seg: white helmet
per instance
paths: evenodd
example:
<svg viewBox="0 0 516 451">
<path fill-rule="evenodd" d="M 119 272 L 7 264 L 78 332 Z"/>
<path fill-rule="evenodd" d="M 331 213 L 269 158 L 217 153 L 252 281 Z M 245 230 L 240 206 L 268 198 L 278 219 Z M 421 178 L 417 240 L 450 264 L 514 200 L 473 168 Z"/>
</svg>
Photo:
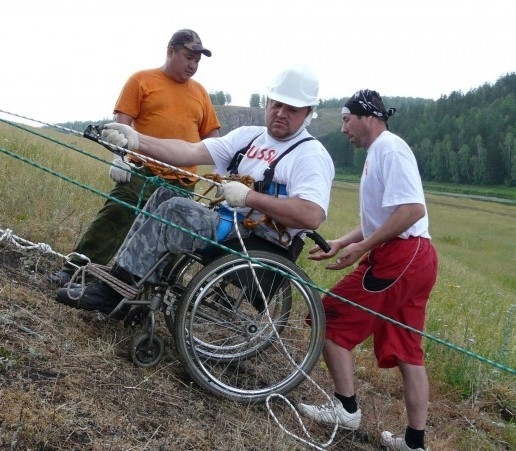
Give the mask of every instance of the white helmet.
<svg viewBox="0 0 516 451">
<path fill-rule="evenodd" d="M 312 69 L 308 66 L 298 64 L 282 71 L 276 76 L 268 90 L 268 98 L 291 106 L 297 107 L 314 106 L 318 105 L 318 93 L 319 85 L 317 77 Z"/>
</svg>

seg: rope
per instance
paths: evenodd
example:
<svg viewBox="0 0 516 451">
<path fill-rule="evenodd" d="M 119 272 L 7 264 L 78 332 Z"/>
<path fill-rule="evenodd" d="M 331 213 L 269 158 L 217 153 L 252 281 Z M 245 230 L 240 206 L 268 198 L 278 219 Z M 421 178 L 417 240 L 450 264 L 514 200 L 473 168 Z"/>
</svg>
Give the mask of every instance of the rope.
<svg viewBox="0 0 516 451">
<path fill-rule="evenodd" d="M 271 394 L 266 399 L 266 406 L 269 413 L 280 429 L 288 435 L 297 440 L 319 450 L 322 450 L 329 446 L 333 441 L 338 429 L 338 421 L 335 413 L 335 424 L 329 440 L 325 443 L 321 445 L 317 445 L 312 439 L 311 435 L 305 426 L 298 412 L 289 400 L 284 396 L 280 394 Z M 321 392 L 326 396 L 334 409 L 333 401 L 327 393 L 295 362 L 290 353 L 284 345 L 282 338 L 277 330 L 271 317 L 268 302 L 260 282 L 255 271 L 254 267 L 250 261 L 248 261 L 248 266 L 255 282 L 264 305 L 265 306 L 266 318 L 271 327 L 279 345 L 288 361 L 310 382 Z M 284 400 L 294 414 L 304 433 L 308 438 L 308 440 L 290 431 L 284 427 L 274 413 L 271 404 L 271 400 L 275 397 Z M 238 225 L 237 212 L 233 211 L 233 222 L 239 243 L 242 248 L 242 253 L 248 256 L 248 252 L 240 232 Z"/>
<path fill-rule="evenodd" d="M 34 243 L 15 235 L 11 229 L 4 229 L 0 228 L 0 242 L 4 240 L 8 241 L 16 247 L 21 249 L 28 250 L 38 250 L 44 253 L 48 253 L 61 258 L 65 260 L 74 267 L 79 268 L 79 266 L 73 263 L 71 260 L 72 257 L 76 256 L 88 262 L 89 258 L 82 254 L 74 252 L 64 255 L 53 250 L 50 245 L 43 243 Z"/>
<path fill-rule="evenodd" d="M 124 155 L 127 154 L 145 162 L 151 162 L 159 165 L 179 174 L 195 178 L 199 181 L 202 180 L 209 183 L 219 184 L 209 179 L 174 166 L 160 161 L 144 155 L 112 144 L 99 138 L 98 143 L 108 148 L 113 152 Z M 106 163 L 111 164 L 111 163 L 90 154 L 82 150 L 35 131 L 22 125 L 0 118 L 0 122 L 4 123 L 44 138 L 63 146 L 72 149 Z M 38 120 L 0 109 L 0 113 L 4 113 L 10 115 L 35 122 L 45 126 L 54 127 L 58 129 L 85 138 L 84 133 L 55 124 L 46 123 Z M 134 164 L 128 163 L 134 167 Z"/>
</svg>

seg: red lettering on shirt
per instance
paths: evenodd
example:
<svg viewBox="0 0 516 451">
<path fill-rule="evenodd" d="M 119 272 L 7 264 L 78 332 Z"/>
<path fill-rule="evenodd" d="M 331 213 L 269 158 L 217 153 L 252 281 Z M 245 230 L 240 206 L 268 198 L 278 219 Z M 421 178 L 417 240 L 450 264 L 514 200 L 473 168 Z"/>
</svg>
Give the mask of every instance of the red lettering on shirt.
<svg viewBox="0 0 516 451">
<path fill-rule="evenodd" d="M 273 161 L 276 155 L 276 151 L 274 149 L 260 148 L 253 146 L 249 148 L 246 154 L 246 158 L 252 159 L 263 160 L 270 163 L 272 161 Z"/>
</svg>

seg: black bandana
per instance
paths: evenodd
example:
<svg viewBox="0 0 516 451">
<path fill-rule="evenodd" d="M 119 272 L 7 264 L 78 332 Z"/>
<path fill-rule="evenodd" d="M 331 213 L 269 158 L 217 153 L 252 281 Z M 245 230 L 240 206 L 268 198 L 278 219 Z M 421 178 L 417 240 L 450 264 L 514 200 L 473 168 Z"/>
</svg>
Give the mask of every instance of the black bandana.
<svg viewBox="0 0 516 451">
<path fill-rule="evenodd" d="M 354 93 L 352 97 L 346 102 L 342 112 L 344 114 L 346 113 L 361 116 L 375 116 L 381 118 L 386 121 L 397 111 L 393 108 L 386 110 L 382 100 L 378 92 L 367 89 L 365 90 L 360 90 Z"/>
</svg>

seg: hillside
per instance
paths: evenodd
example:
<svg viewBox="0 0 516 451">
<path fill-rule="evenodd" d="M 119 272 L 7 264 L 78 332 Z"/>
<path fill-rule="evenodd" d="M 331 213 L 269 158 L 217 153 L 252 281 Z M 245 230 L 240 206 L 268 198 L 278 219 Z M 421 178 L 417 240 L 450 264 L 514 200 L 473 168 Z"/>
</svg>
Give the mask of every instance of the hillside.
<svg viewBox="0 0 516 451">
<path fill-rule="evenodd" d="M 516 187 L 516 159 L 512 157 L 515 144 L 516 103 L 514 97 L 516 86 L 516 73 L 501 77 L 493 86 L 486 84 L 465 94 L 461 92 L 454 92 L 435 101 L 430 99 L 403 97 L 383 97 L 386 108 L 396 108 L 396 114 L 389 122 L 390 130 L 403 138 L 414 151 L 423 181 L 463 185 Z M 309 131 L 325 145 L 338 171 L 356 175 L 360 174 L 365 158 L 365 151 L 354 147 L 341 132 L 341 119 L 340 112 L 345 99 L 329 99 L 321 102 L 317 110 L 318 116 L 309 127 Z M 225 134 L 231 130 L 242 125 L 264 125 L 264 109 L 229 105 L 215 107 L 221 123 L 221 133 Z M 88 124 L 83 121 L 65 124 L 61 124 L 82 132 Z"/>
<path fill-rule="evenodd" d="M 216 111 L 222 126 L 221 129 L 221 134 L 225 134 L 231 130 L 244 125 L 264 125 L 264 110 L 260 108 L 244 107 L 227 105 L 229 106 L 215 106 Z M 341 127 L 341 122 L 340 109 L 333 108 L 317 110 L 318 117 L 314 119 L 308 129 L 315 137 L 319 138 L 329 133 L 339 132 Z"/>
<path fill-rule="evenodd" d="M 128 357 L 131 341 L 137 331 L 118 322 L 99 322 L 94 313 L 71 309 L 54 302 L 54 290 L 45 283 L 45 274 L 57 268 L 60 261 L 37 252 L 18 250 L 4 241 L 0 243 L 0 393 L 2 404 L 0 411 L 0 449 L 52 451 L 99 450 L 222 451 L 302 451 L 310 448 L 291 438 L 275 423 L 264 404 L 247 405 L 216 398 L 195 385 L 186 373 L 160 317 L 158 329 L 166 342 L 165 358 L 159 366 L 147 369 L 136 368 Z M 475 436 L 478 451 L 509 450 L 502 438 L 480 446 L 478 440 L 487 431 L 495 437 L 500 433 L 499 422 L 484 405 L 461 400 L 445 386 L 434 381 L 432 385 L 428 439 L 434 451 L 464 451 L 473 449 L 461 441 L 461 434 Z M 361 356 L 359 396 L 367 411 L 360 430 L 355 432 L 339 430 L 330 450 L 370 451 L 379 450 L 378 433 L 389 425 L 396 425 L 403 416 L 403 401 L 398 373 L 378 370 L 372 361 Z M 323 397 L 313 385 L 307 382 L 287 395 L 290 402 L 309 402 Z M 285 427 L 302 435 L 294 416 L 280 400 L 272 401 L 273 411 Z M 313 437 L 321 443 L 331 438 L 331 428 L 307 422 Z M 311 375 L 329 393 L 331 388 L 322 363 Z"/>
<path fill-rule="evenodd" d="M 0 234 L 0 449 L 49 451 L 92 450 L 298 451 L 309 449 L 280 430 L 264 404 L 247 405 L 216 398 L 197 386 L 188 376 L 160 314 L 157 325 L 166 345 L 165 357 L 157 367 L 145 369 L 135 367 L 128 356 L 132 340 L 138 331 L 115 322 L 100 322 L 94 313 L 71 309 L 54 301 L 55 292 L 45 281 L 45 275 L 59 268 L 62 260 L 35 250 L 23 250 L 14 246 Z M 443 256 L 438 288 L 435 292 L 429 331 L 447 340 L 481 352 L 488 343 L 494 346 L 486 356 L 513 355 L 510 309 L 502 308 L 505 299 L 512 304 L 514 289 L 503 288 L 513 280 L 511 244 L 514 218 L 505 205 L 494 222 L 491 216 L 479 225 L 472 218 L 483 218 L 487 208 L 463 200 L 451 206 L 440 197 L 431 205 L 433 221 L 432 235 Z M 507 451 L 515 448 L 516 430 L 514 419 L 514 382 L 499 372 L 432 345 L 428 361 L 432 377 L 428 443 L 433 451 Z M 0 209 L 0 228 L 9 227 L 23 239 L 50 244 L 54 250 L 68 252 L 103 201 L 98 196 L 1 153 L 0 190 L 4 201 Z M 379 432 L 387 428 L 401 430 L 404 407 L 398 372 L 378 370 L 367 345 L 356 353 L 357 388 L 364 415 L 360 432 L 338 431 L 331 450 L 379 450 Z M 0 124 L 1 145 L 100 191 L 112 188 L 107 172 L 108 161 L 89 160 L 73 148 L 46 142 Z M 336 183 L 332 196 L 332 212 L 324 230 L 345 229 L 356 223 L 355 213 L 356 197 L 356 185 Z M 45 129 L 46 134 L 105 159 L 110 154 L 95 142 Z M 291 403 L 323 401 L 323 397 L 309 380 L 287 395 Z M 288 429 L 301 432 L 294 416 L 281 401 L 274 401 L 274 412 Z M 331 385 L 323 362 L 310 374 L 322 388 L 331 394 Z M 300 263 L 315 281 L 323 281 L 321 271 L 302 254 Z M 310 431 L 319 442 L 330 439 L 331 429 L 307 423 Z M 244 119 L 248 109 L 226 108 Z M 463 264 L 462 251 L 474 262 Z M 436 206 L 444 205 L 446 212 L 439 215 Z M 471 390 L 459 390 L 461 380 Z"/>
</svg>

